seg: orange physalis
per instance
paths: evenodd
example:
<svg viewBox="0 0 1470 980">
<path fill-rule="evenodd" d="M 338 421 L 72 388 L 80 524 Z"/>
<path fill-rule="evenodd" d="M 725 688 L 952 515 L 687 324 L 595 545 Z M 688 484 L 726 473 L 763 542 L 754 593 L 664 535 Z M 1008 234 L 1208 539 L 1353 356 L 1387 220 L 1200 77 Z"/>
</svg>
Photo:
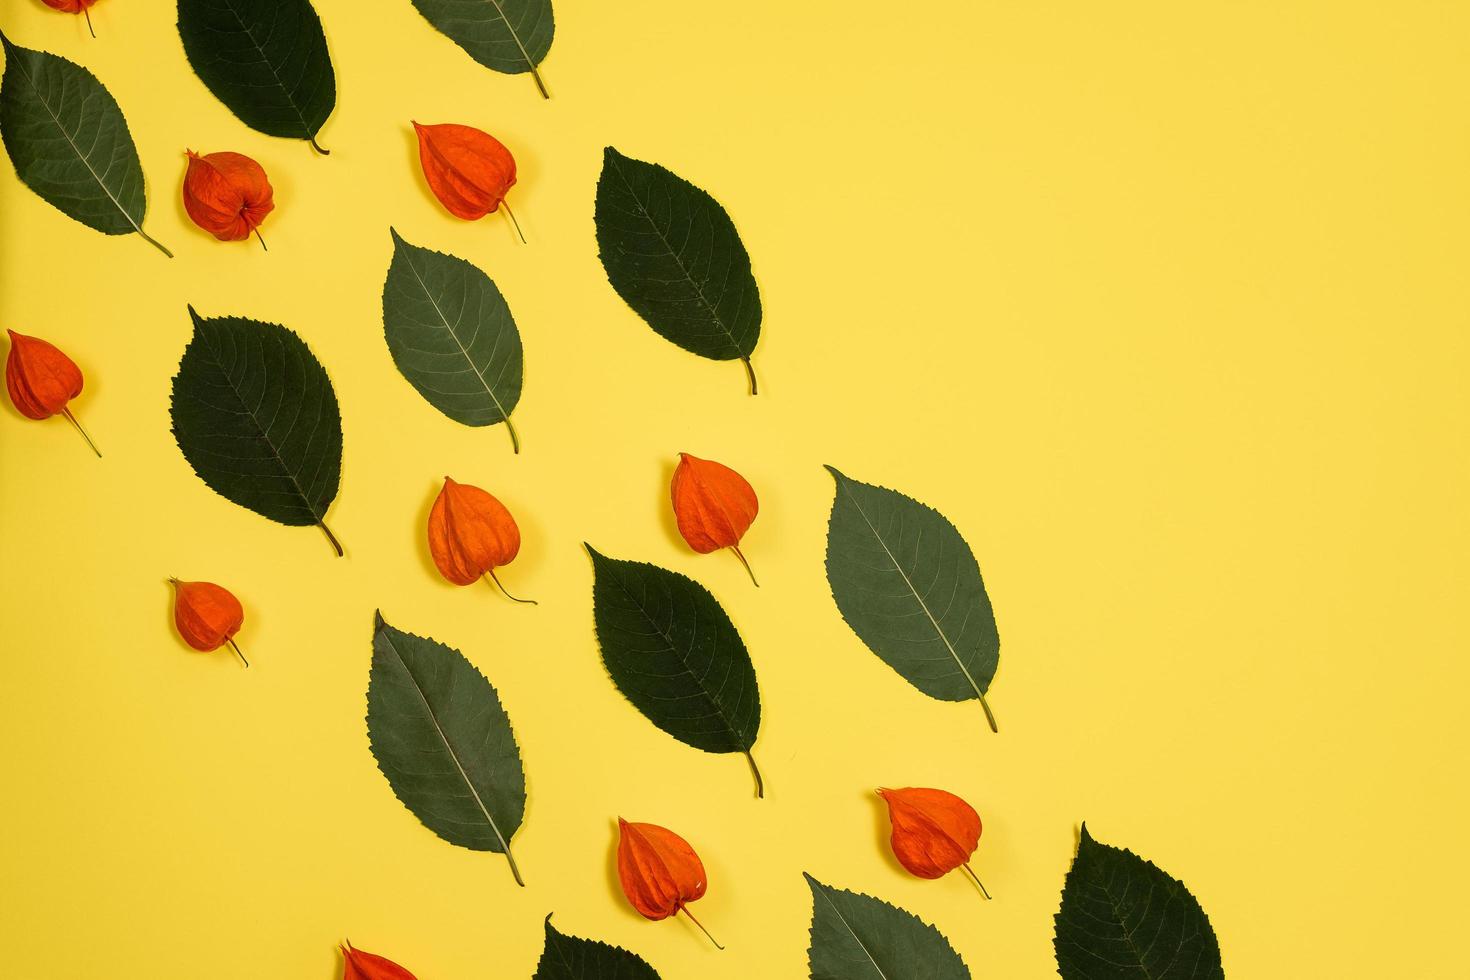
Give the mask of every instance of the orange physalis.
<svg viewBox="0 0 1470 980">
<path fill-rule="evenodd" d="M 409 971 L 384 957 L 354 949 L 349 942 L 340 947 L 344 957 L 343 980 L 417 980 Z"/>
<path fill-rule="evenodd" d="M 467 220 L 476 220 L 496 210 L 503 204 L 521 240 L 525 240 L 513 213 L 504 200 L 506 193 L 516 182 L 516 164 L 508 149 L 496 138 L 480 130 L 460 124 L 421 125 L 414 121 L 423 171 L 431 190 L 444 207 L 457 217 Z"/>
<path fill-rule="evenodd" d="M 79 395 L 83 388 L 83 376 L 78 366 L 64 353 L 47 341 L 8 330 L 11 346 L 6 365 L 6 385 L 9 396 L 16 409 L 27 418 L 41 420 L 60 413 L 76 428 L 99 458 L 103 455 L 68 407 L 69 401 Z"/>
<path fill-rule="evenodd" d="M 675 471 L 671 487 L 671 497 L 679 531 L 691 548 L 702 554 L 729 547 L 743 565 L 755 584 L 759 585 L 738 544 L 758 514 L 758 500 L 752 487 L 739 473 L 719 463 L 680 453 L 680 461 Z"/>
<path fill-rule="evenodd" d="M 247 668 L 249 663 L 233 638 L 243 625 L 244 613 L 240 603 L 232 593 L 215 583 L 181 581 L 175 577 L 168 580 L 175 587 L 175 603 L 174 614 L 177 630 L 187 644 L 197 650 L 210 652 L 228 643 Z"/>
<path fill-rule="evenodd" d="M 183 203 L 190 218 L 200 227 L 222 241 L 244 241 L 253 231 L 264 249 L 265 243 L 257 228 L 274 208 L 272 187 L 263 168 L 251 158 L 235 152 L 217 152 L 202 155 L 186 150 L 189 162 L 182 188 Z"/>
<path fill-rule="evenodd" d="M 682 911 L 719 949 L 724 949 L 688 910 L 687 903 L 697 900 L 705 894 L 707 883 L 704 868 L 697 854 L 683 838 L 660 826 L 644 823 L 630 823 L 620 817 L 617 862 L 619 878 L 626 897 L 639 913 L 653 921 L 667 918 Z"/>
<path fill-rule="evenodd" d="M 887 802 L 892 829 L 890 841 L 895 856 L 904 868 L 918 877 L 936 879 L 957 868 L 963 867 L 988 900 L 991 896 L 967 863 L 977 846 L 982 829 L 980 817 L 974 809 L 960 797 L 942 790 L 926 788 L 904 788 L 900 789 L 878 789 L 878 794 Z"/>
<path fill-rule="evenodd" d="M 508 564 L 517 556 L 520 546 L 520 535 L 517 524 L 509 512 L 494 496 L 475 486 L 458 483 L 446 475 L 444 484 L 432 507 L 428 523 L 428 542 L 433 560 L 443 576 L 456 585 L 471 585 L 485 575 L 509 598 L 517 602 L 536 604 L 534 600 L 519 599 L 507 592 L 494 573 L 495 568 Z"/>
<path fill-rule="evenodd" d="M 81 13 L 85 17 L 89 32 L 94 39 L 96 35 L 88 11 L 91 6 L 95 5 L 98 0 L 41 0 L 45 5 L 56 10 L 73 14 Z"/>
</svg>

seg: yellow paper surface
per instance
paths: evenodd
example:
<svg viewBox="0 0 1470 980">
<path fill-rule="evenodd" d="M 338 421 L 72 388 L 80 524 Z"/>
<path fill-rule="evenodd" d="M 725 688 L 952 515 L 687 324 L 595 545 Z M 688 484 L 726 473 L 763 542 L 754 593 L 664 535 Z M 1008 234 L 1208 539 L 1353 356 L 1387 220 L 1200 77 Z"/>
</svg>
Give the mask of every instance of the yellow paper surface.
<svg viewBox="0 0 1470 980">
<path fill-rule="evenodd" d="M 811 902 L 800 872 L 900 904 L 944 930 L 979 979 L 1051 977 L 1051 925 L 1079 822 L 1183 878 L 1211 915 L 1231 977 L 1460 978 L 1464 896 L 1467 479 L 1468 7 L 1452 3 L 814 3 L 560 2 L 543 103 L 529 78 L 486 71 L 429 26 L 409 4 L 318 0 L 339 79 L 339 106 L 320 135 L 331 156 L 247 130 L 188 69 L 169 3 L 101 2 L 96 32 L 31 0 L 4 0 L 6 33 L 91 67 L 124 108 L 148 178 L 148 230 L 178 253 L 170 262 L 136 237 L 107 238 L 65 218 L 0 168 L 0 326 L 48 338 L 73 355 L 88 377 L 75 409 L 107 455 L 97 461 L 66 424 L 0 411 L 0 943 L 9 980 L 337 977 L 340 939 L 398 959 L 424 980 L 530 977 L 542 946 L 542 922 L 638 950 L 668 979 L 802 978 Z M 290 325 L 331 373 L 345 419 L 343 484 L 329 521 L 349 552 L 337 560 L 316 529 L 279 527 L 214 495 L 191 472 L 169 433 L 168 385 L 190 333 L 186 303 L 207 315 L 240 315 Z M 926 700 L 865 649 L 838 617 L 822 569 L 832 482 L 821 464 L 911 493 L 950 516 L 978 554 L 1003 635 L 992 736 L 977 705 Z M 522 746 L 531 803 L 514 847 L 529 886 L 516 888 L 501 858 L 444 844 L 397 803 L 369 754 L 363 718 L 374 609 L 398 626 L 461 648 L 501 691 Z M 663 735 L 621 699 L 599 663 L 584 542 L 689 574 L 711 587 L 743 634 L 759 672 L 768 799 L 755 801 L 743 758 L 704 755 Z M 766 312 L 752 399 L 739 365 L 693 358 L 655 335 L 612 292 L 597 261 L 591 211 L 605 144 L 693 179 L 728 207 L 752 255 Z M 501 429 L 466 429 L 438 415 L 396 372 L 383 341 L 380 303 L 393 225 L 410 241 L 467 258 L 495 278 L 517 317 L 527 353 L 519 458 Z M 444 475 L 490 489 L 518 516 L 525 546 L 503 579 L 536 609 L 440 581 L 427 557 L 423 521 Z M 996 898 L 986 904 L 964 878 L 909 879 L 887 853 L 877 785 L 939 785 L 970 799 L 986 823 L 974 865 Z M 419 173 L 410 119 L 484 127 L 515 152 L 522 176 L 511 197 L 529 246 L 497 215 L 470 225 L 441 211 Z M 617 815 L 673 827 L 702 853 L 712 885 L 695 912 L 729 948 L 718 954 L 686 922 L 644 922 L 618 895 L 611 864 Z M 757 592 L 731 555 L 693 555 L 675 535 L 666 489 L 679 450 L 723 461 L 751 479 L 763 506 L 744 547 L 763 584 Z M 218 243 L 188 223 L 178 199 L 186 149 L 249 153 L 270 172 L 278 207 L 262 229 L 270 246 Z M 225 583 L 244 600 L 251 667 L 187 650 L 171 631 L 168 575 Z"/>
</svg>

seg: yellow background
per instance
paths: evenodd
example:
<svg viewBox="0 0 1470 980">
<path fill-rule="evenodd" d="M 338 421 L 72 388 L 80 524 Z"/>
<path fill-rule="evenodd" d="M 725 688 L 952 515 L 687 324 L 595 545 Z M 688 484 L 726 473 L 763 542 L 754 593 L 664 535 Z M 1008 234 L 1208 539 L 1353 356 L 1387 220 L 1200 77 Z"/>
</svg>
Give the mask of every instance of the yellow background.
<svg viewBox="0 0 1470 980">
<path fill-rule="evenodd" d="M 339 105 L 320 136 L 331 156 L 247 130 L 197 82 L 182 55 L 171 3 L 104 0 L 93 12 L 99 35 L 31 0 L 3 0 L 3 28 L 17 41 L 90 66 L 124 107 L 149 181 L 148 230 L 178 253 L 170 262 L 136 237 L 105 238 L 63 217 L 0 168 L 0 325 L 50 338 L 80 362 L 88 385 L 75 407 L 107 455 L 98 462 L 65 424 L 1 412 L 0 947 L 13 980 L 228 977 L 328 980 L 342 937 L 400 960 L 424 980 L 530 977 L 542 946 L 541 921 L 638 950 L 667 978 L 804 977 L 810 900 L 800 872 L 888 899 L 939 925 L 979 978 L 1052 976 L 1051 923 L 1079 821 L 1184 879 L 1212 917 L 1231 977 L 1462 977 L 1465 888 L 1466 487 L 1470 9 L 1458 2 L 982 3 L 559 1 L 544 103 L 529 79 L 482 69 L 402 1 L 317 0 L 338 74 Z M 191 330 L 184 305 L 289 324 L 332 375 L 345 420 L 344 480 L 329 521 L 349 552 L 339 561 L 316 530 L 279 527 L 214 495 L 194 476 L 169 435 L 168 386 Z M 948 514 L 978 554 L 1003 634 L 992 736 L 977 705 L 928 701 L 859 644 L 828 597 L 822 564 L 832 484 L 821 463 L 910 492 Z M 444 844 L 397 803 L 369 755 L 363 722 L 373 609 L 394 624 L 462 648 L 501 691 L 522 746 L 531 802 L 514 847 L 529 887 L 516 888 L 502 858 Z M 685 174 L 724 202 L 752 253 L 765 307 L 758 398 L 746 397 L 740 365 L 696 359 L 655 336 L 611 291 L 596 258 L 591 209 L 607 143 Z M 770 796 L 755 801 L 743 758 L 700 754 L 654 729 L 611 686 L 593 640 L 586 542 L 696 576 L 722 600 L 753 652 L 766 714 L 757 748 Z M 519 458 L 502 430 L 462 428 L 439 415 L 398 375 L 384 346 L 379 303 L 393 224 L 410 241 L 468 258 L 495 278 L 517 317 L 527 353 Z M 436 577 L 422 527 L 443 475 L 489 488 L 513 510 L 526 542 L 505 583 L 542 602 L 532 609 Z M 418 168 L 409 119 L 479 125 L 511 146 L 522 172 L 511 199 L 532 243 L 521 247 L 501 218 L 459 223 L 431 200 Z M 985 904 L 961 876 L 919 882 L 893 864 L 873 786 L 945 786 L 974 802 L 986 823 L 974 866 L 997 898 Z M 718 954 L 684 922 L 644 922 L 620 899 L 610 872 L 617 814 L 674 827 L 703 854 L 713 884 L 695 911 L 730 949 Z M 681 449 L 728 462 L 756 485 L 763 509 L 746 542 L 759 592 L 730 555 L 694 556 L 674 535 L 666 484 Z M 222 245 L 187 223 L 177 197 L 187 149 L 244 151 L 265 165 L 277 190 L 266 241 Z M 220 581 L 244 599 L 250 668 L 185 649 L 170 628 L 167 575 Z"/>
</svg>

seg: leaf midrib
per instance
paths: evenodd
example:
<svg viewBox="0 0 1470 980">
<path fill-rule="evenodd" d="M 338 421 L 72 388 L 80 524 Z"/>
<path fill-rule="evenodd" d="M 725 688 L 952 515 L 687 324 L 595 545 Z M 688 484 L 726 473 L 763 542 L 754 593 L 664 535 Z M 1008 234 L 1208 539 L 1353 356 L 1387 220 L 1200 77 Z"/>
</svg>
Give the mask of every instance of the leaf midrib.
<svg viewBox="0 0 1470 980">
<path fill-rule="evenodd" d="M 536 63 L 531 59 L 529 54 L 518 34 L 505 13 L 500 0 L 487 0 L 495 9 L 497 14 L 505 25 L 507 31 L 515 42 L 518 49 L 529 68 L 533 73 L 537 67 Z"/>
<path fill-rule="evenodd" d="M 742 358 L 745 356 L 743 348 L 704 293 L 702 288 L 692 275 L 650 214 L 630 182 L 623 173 L 619 159 L 615 156 L 610 158 L 614 170 L 622 181 L 630 196 L 637 206 L 640 212 L 659 239 L 681 273 L 693 289 L 713 321 L 726 335 L 729 341 Z"/>
<path fill-rule="evenodd" d="M 744 736 L 734 725 L 727 716 L 718 700 L 712 695 L 690 667 L 669 634 L 662 629 L 617 575 L 612 578 L 626 595 L 648 624 L 665 643 L 684 671 L 691 679 L 704 697 L 710 704 L 728 732 L 739 741 L 744 742 Z M 742 748 L 737 751 L 748 752 L 748 749 Z"/>
<path fill-rule="evenodd" d="M 382 634 L 388 647 L 393 653 L 412 684 L 428 716 L 465 785 L 469 790 L 486 821 L 500 843 L 503 853 L 509 853 L 509 846 L 460 761 L 457 754 L 445 734 L 432 707 L 408 664 L 396 647 L 390 635 L 385 629 Z"/>
<path fill-rule="evenodd" d="M 301 124 L 303 132 L 308 135 L 302 138 L 313 138 L 315 134 L 312 131 L 294 97 L 281 78 L 274 65 L 267 56 L 265 50 L 256 39 L 253 32 L 240 15 L 232 0 L 222 0 L 258 53 L 263 64 L 270 70 L 272 77 Z"/>
<path fill-rule="evenodd" d="M 954 661 L 978 697 L 983 700 L 984 694 L 934 616 L 873 523 L 868 517 L 857 497 L 839 480 L 840 491 L 846 494 L 876 540 L 880 545 L 929 621 Z"/>
<path fill-rule="evenodd" d="M 14 62 L 34 94 L 37 102 L 44 108 L 63 137 L 104 193 L 117 209 L 132 226 L 135 231 L 142 232 L 139 222 L 133 218 L 112 193 L 110 189 L 97 173 L 86 156 L 80 149 L 62 124 L 58 116 L 42 95 L 34 80 L 26 70 L 24 59 L 16 57 Z M 12 54 L 17 49 L 11 48 Z"/>
<path fill-rule="evenodd" d="M 424 294 L 431 304 L 444 327 L 445 331 L 451 336 L 463 357 L 494 403 L 503 420 L 508 420 L 509 416 L 493 389 L 477 366 L 440 307 L 435 296 L 431 292 L 415 266 L 411 255 L 405 254 L 406 263 Z"/>
<path fill-rule="evenodd" d="M 874 969 L 883 980 L 887 980 L 887 976 L 874 958 L 872 954 L 842 913 L 840 909 L 826 892 L 825 886 L 819 886 L 815 891 L 826 901 L 838 918 L 868 959 Z"/>
<path fill-rule="evenodd" d="M 326 507 L 319 513 L 315 504 L 300 485 L 295 474 L 286 462 L 255 413 L 234 383 L 229 371 L 219 357 L 207 335 L 201 334 L 206 347 L 221 375 L 258 431 L 260 440 L 269 450 L 305 505 L 309 513 L 320 523 L 325 516 Z"/>
</svg>

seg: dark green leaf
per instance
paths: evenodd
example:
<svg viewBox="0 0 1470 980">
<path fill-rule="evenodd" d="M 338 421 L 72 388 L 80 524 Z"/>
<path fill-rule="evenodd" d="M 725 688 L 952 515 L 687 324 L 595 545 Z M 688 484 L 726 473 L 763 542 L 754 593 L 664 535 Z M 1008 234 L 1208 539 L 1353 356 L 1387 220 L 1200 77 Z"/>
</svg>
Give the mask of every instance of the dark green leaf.
<svg viewBox="0 0 1470 980">
<path fill-rule="evenodd" d="M 47 202 L 86 226 L 110 235 L 137 233 L 172 258 L 172 253 L 142 230 L 147 198 L 138 154 L 122 112 L 106 88 L 86 69 L 54 54 L 19 47 L 0 33 L 5 55 L 5 72 L 0 87 L 0 133 L 19 178 Z"/>
<path fill-rule="evenodd" d="M 204 482 L 222 496 L 279 523 L 295 526 L 319 525 L 340 555 L 341 549 L 323 521 L 338 489 L 342 448 L 341 422 L 336 398 L 326 372 L 299 336 L 282 326 L 234 317 L 204 319 L 189 307 L 195 331 L 173 380 L 171 410 L 174 435 L 187 461 Z"/>
<path fill-rule="evenodd" d="M 427 827 L 447 842 L 474 850 L 505 853 L 517 883 L 524 885 L 510 850 L 510 840 L 521 824 L 527 795 L 519 752 L 509 720 L 492 685 L 460 652 L 433 640 L 398 631 L 377 615 L 368 698 L 367 726 L 372 752 L 398 799 Z"/>
<path fill-rule="evenodd" d="M 189 62 L 206 87 L 246 125 L 269 135 L 307 140 L 322 153 L 315 138 L 336 105 L 335 77 L 320 19 L 308 0 L 178 0 L 178 29 Z"/>
<path fill-rule="evenodd" d="M 900 493 L 855 481 L 828 465 L 837 485 L 829 526 L 826 568 L 832 594 L 845 620 L 869 648 L 923 693 L 940 700 L 958 701 L 979 698 L 993 730 L 996 724 L 984 697 L 998 666 L 999 638 L 992 608 L 973 553 L 953 525 L 942 514 Z"/>
<path fill-rule="evenodd" d="M 618 689 L 656 726 L 695 748 L 714 753 L 743 752 L 755 773 L 758 795 L 762 794 L 761 777 L 750 754 L 760 725 L 760 701 L 753 664 L 741 638 L 721 606 L 705 588 L 685 576 L 653 565 L 605 557 L 588 546 L 594 565 L 594 619 L 604 661 Z"/>
<path fill-rule="evenodd" d="M 562 934 L 552 926 L 548 915 L 545 924 L 545 947 L 532 980 L 659 980 L 659 975 L 646 961 L 627 950 L 597 941 Z"/>
<path fill-rule="evenodd" d="M 393 231 L 394 253 L 383 291 L 383 312 L 387 345 L 400 372 L 433 406 L 452 419 L 468 426 L 484 426 L 505 421 L 516 453 L 520 443 L 510 418 L 521 394 L 523 363 L 521 339 L 509 308 L 492 279 L 463 259 L 411 245 Z"/>
<path fill-rule="evenodd" d="M 761 331 L 761 303 L 749 256 L 728 214 L 711 195 L 661 166 L 632 159 L 607 146 L 596 195 L 595 220 L 600 257 L 613 289 L 660 335 L 690 352 L 716 360 L 740 359 L 747 369 L 752 395 L 757 389 L 750 361 Z"/>
<path fill-rule="evenodd" d="M 1064 980 L 1224 980 L 1221 956 L 1215 934 L 1203 909 L 1182 883 L 1132 852 L 1100 843 L 1091 837 L 1084 823 L 1076 858 L 1065 880 L 1053 943 L 1059 971 Z"/>
<path fill-rule="evenodd" d="M 513 74 L 530 72 L 543 97 L 550 98 L 537 68 L 548 52 L 554 36 L 554 19 L 550 0 L 413 0 L 414 5 L 431 24 L 465 50 L 475 61 L 498 72 Z"/>
<path fill-rule="evenodd" d="M 809 962 L 811 980 L 968 980 L 971 973 L 940 931 L 906 911 L 869 896 L 830 887 L 803 873 L 814 897 Z"/>
</svg>

